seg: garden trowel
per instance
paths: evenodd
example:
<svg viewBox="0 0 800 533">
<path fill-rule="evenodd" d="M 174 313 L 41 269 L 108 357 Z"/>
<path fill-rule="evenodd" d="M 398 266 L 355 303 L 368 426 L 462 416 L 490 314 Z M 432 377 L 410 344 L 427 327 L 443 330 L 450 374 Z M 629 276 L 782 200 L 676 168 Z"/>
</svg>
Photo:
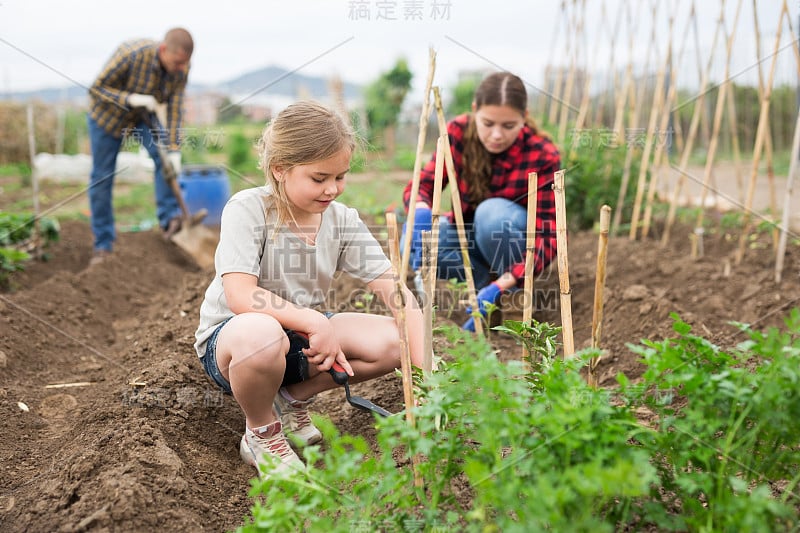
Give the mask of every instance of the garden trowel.
<svg viewBox="0 0 800 533">
<path fill-rule="evenodd" d="M 344 386 L 347 401 L 353 406 L 363 410 L 372 412 L 380 416 L 385 417 L 391 416 L 391 413 L 362 397 L 356 396 L 352 396 L 350 390 L 348 382 L 348 374 L 338 363 L 334 363 L 329 371 L 336 383 Z"/>
</svg>

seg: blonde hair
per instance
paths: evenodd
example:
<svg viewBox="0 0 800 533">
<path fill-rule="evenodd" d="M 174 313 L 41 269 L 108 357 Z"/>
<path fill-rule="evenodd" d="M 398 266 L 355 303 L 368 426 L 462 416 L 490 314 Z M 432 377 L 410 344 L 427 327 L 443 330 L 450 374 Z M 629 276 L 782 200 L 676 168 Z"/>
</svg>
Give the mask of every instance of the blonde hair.
<svg viewBox="0 0 800 533">
<path fill-rule="evenodd" d="M 275 167 L 282 167 L 284 172 L 296 166 L 310 164 L 327 159 L 335 155 L 343 149 L 348 149 L 352 153 L 356 146 L 356 137 L 352 127 L 336 112 L 314 101 L 301 101 L 290 105 L 279 113 L 265 129 L 258 144 L 259 168 L 264 171 L 267 184 L 271 185 L 273 190 L 272 201 L 267 203 L 266 210 L 274 209 L 277 211 L 278 227 L 293 218 L 283 182 L 278 180 L 275 175 Z"/>
</svg>

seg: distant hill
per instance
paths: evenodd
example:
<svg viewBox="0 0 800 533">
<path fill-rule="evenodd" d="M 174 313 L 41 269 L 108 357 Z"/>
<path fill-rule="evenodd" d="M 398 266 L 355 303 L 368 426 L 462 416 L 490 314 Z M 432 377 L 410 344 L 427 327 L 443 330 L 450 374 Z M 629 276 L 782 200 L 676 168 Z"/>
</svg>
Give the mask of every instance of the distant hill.
<svg viewBox="0 0 800 533">
<path fill-rule="evenodd" d="M 303 90 L 314 98 L 324 98 L 330 95 L 329 80 L 324 77 L 306 75 L 298 72 L 293 72 L 277 66 L 268 66 L 216 84 L 199 84 L 190 82 L 186 91 L 194 94 L 212 91 L 229 95 L 256 94 L 266 96 L 281 96 L 296 98 Z M 58 88 L 48 88 L 31 91 L 4 93 L 0 92 L 0 100 L 26 101 L 33 99 L 49 103 L 54 103 L 66 100 L 74 102 L 83 102 L 87 97 L 88 83 L 86 87 L 72 85 Z M 343 81 L 344 98 L 348 100 L 361 99 L 362 86 Z"/>
<path fill-rule="evenodd" d="M 264 68 L 246 73 L 234 78 L 216 85 L 203 85 L 190 83 L 187 89 L 194 92 L 204 92 L 213 90 L 229 94 L 247 94 L 254 93 L 295 97 L 302 91 L 307 91 L 310 96 L 316 98 L 322 98 L 330 95 L 329 80 L 323 77 L 305 75 L 301 73 L 289 71 L 281 67 L 269 66 Z M 361 97 L 362 86 L 342 81 L 345 99 L 356 99 Z"/>
</svg>

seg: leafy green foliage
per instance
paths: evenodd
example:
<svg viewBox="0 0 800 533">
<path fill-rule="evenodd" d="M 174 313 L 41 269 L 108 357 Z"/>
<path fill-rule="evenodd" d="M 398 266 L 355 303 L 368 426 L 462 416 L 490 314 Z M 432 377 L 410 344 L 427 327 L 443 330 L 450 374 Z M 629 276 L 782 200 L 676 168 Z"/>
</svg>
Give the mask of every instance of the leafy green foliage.
<svg viewBox="0 0 800 533">
<path fill-rule="evenodd" d="M 34 227 L 34 217 L 30 214 L 22 213 L 14 214 L 6 212 L 0 212 L 0 286 L 7 285 L 8 275 L 12 272 L 24 269 L 24 263 L 31 258 L 30 254 L 18 247 L 32 238 Z M 43 216 L 38 222 L 41 239 L 45 245 L 58 240 L 60 230 L 57 221 Z"/>
<path fill-rule="evenodd" d="M 738 325 L 749 338 L 730 353 L 693 334 L 690 327 L 674 316 L 678 338 L 632 347 L 648 366 L 640 383 L 632 384 L 621 374 L 619 392 L 588 387 L 580 372 L 594 353 L 585 350 L 566 362 L 555 356 L 557 328 L 546 324 L 506 321 L 498 330 L 513 334 L 543 360 L 530 374 L 520 362 L 501 363 L 482 339 L 455 328 L 444 329 L 453 356 L 432 376 L 415 378 L 421 400 L 415 411 L 416 428 L 411 428 L 402 415 L 378 420 L 378 453 L 360 437 L 339 435 L 328 420 L 316 419 L 327 441 L 324 455 L 317 446 L 306 449 L 307 471 L 278 474 L 254 484 L 250 495 L 257 497 L 251 519 L 240 530 L 381 531 L 604 531 L 652 529 L 663 531 L 795 531 L 800 523 L 797 511 L 800 455 L 800 364 L 800 312 L 796 308 L 786 320 L 786 331 L 753 332 L 747 325 Z M 424 488 L 415 487 L 412 460 L 417 457 L 417 472 Z M 651 412 L 647 425 L 639 422 L 633 413 Z"/>
<path fill-rule="evenodd" d="M 612 531 L 616 522 L 629 520 L 630 501 L 647 493 L 656 473 L 644 452 L 628 445 L 628 440 L 647 430 L 638 427 L 630 410 L 611 406 L 608 392 L 588 388 L 578 371 L 584 360 L 557 361 L 541 375 L 541 391 L 534 390 L 520 362 L 501 363 L 484 342 L 456 329 L 446 331 L 454 345 L 454 362 L 431 376 L 424 384 L 423 403 L 415 409 L 416 428 L 412 428 L 401 415 L 378 421 L 378 454 L 372 454 L 362 438 L 337 434 L 330 422 L 317 418 L 327 442 L 324 455 L 317 446 L 306 449 L 307 472 L 278 474 L 253 485 L 252 496 L 258 496 L 251 519 L 241 531 L 281 531 L 285 530 L 350 531 L 355 529 L 413 531 L 439 529 L 467 531 L 522 531 L 539 530 Z M 425 489 L 415 487 L 411 463 L 414 456 L 419 457 L 418 472 Z M 465 490 L 471 497 L 468 501 L 458 495 Z"/>
<path fill-rule="evenodd" d="M 746 326 L 740 327 L 750 338 L 729 354 L 704 339 L 691 334 L 689 325 L 673 316 L 679 338 L 646 343 L 633 349 L 642 356 L 647 368 L 641 383 L 633 385 L 622 378 L 623 396 L 631 405 L 650 409 L 657 417 L 657 431 L 641 435 L 639 443 L 652 454 L 659 469 L 662 491 L 653 493 L 652 501 L 645 507 L 645 517 L 662 528 L 713 531 L 747 530 L 752 531 L 788 530 L 799 525 L 796 507 L 800 501 L 795 491 L 800 477 L 796 471 L 800 460 L 800 426 L 796 423 L 800 415 L 800 313 L 796 308 L 787 319 L 787 333 L 774 329 L 765 334 L 754 332 Z M 780 484 L 783 492 L 776 498 L 772 494 Z"/>
<path fill-rule="evenodd" d="M 391 70 L 381 74 L 377 80 L 366 87 L 365 92 L 365 103 L 368 121 L 371 128 L 383 128 L 395 125 L 404 100 L 410 87 L 412 74 L 405 59 L 399 59 Z"/>
<path fill-rule="evenodd" d="M 252 140 L 240 131 L 233 131 L 230 136 L 227 147 L 228 159 L 228 165 L 237 172 L 244 173 L 252 173 L 257 166 L 256 161 L 255 152 Z"/>
<path fill-rule="evenodd" d="M 452 88 L 452 95 L 447 107 L 447 112 L 448 116 L 453 117 L 461 114 L 470 112 L 475 92 L 481 80 L 480 75 L 466 77 L 460 81 Z"/>
<path fill-rule="evenodd" d="M 635 153 L 630 166 L 630 176 L 622 207 L 617 205 L 625 164 L 626 150 L 639 150 L 634 146 L 627 147 L 623 144 L 616 146 L 606 143 L 602 135 L 591 134 L 580 140 L 575 151 L 570 153 L 566 148 L 568 144 L 562 147 L 562 168 L 566 169 L 565 180 L 565 202 L 567 206 L 567 217 L 571 228 L 580 230 L 592 228 L 598 219 L 601 206 L 607 204 L 616 210 L 622 209 L 622 220 L 630 220 L 634 200 L 636 183 L 639 171 L 639 158 Z"/>
</svg>

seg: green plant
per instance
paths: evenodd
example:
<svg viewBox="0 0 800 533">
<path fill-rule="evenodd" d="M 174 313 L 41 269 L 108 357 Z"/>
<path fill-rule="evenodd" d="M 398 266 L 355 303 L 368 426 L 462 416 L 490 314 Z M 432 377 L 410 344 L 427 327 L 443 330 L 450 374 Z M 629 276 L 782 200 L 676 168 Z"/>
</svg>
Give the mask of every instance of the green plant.
<svg viewBox="0 0 800 533">
<path fill-rule="evenodd" d="M 12 272 L 23 270 L 25 262 L 32 257 L 21 247 L 30 241 L 33 236 L 34 224 L 34 215 L 24 213 L 14 214 L 0 211 L 0 286 L 5 286 L 8 282 L 8 275 Z M 39 233 L 44 245 L 59 240 L 59 224 L 53 219 L 44 217 L 39 219 L 38 224 Z"/>
<path fill-rule="evenodd" d="M 617 205 L 623 174 L 626 150 L 636 147 L 623 145 L 615 146 L 604 142 L 602 136 L 593 135 L 587 142 L 580 142 L 574 151 L 567 151 L 567 145 L 562 147 L 562 168 L 566 169 L 565 178 L 565 202 L 568 207 L 567 216 L 571 227 L 577 229 L 591 229 L 599 215 L 599 206 L 605 204 L 610 205 L 613 209 L 622 211 L 621 220 L 630 220 L 633 205 L 640 158 L 634 157 L 630 169 L 630 178 L 623 199 L 623 205 Z"/>
<path fill-rule="evenodd" d="M 252 173 L 256 167 L 256 159 L 252 142 L 242 131 L 234 131 L 230 136 L 227 143 L 228 166 L 238 172 L 245 173 Z"/>
<path fill-rule="evenodd" d="M 643 508 L 643 518 L 663 529 L 707 531 L 755 531 L 790 530 L 798 526 L 796 487 L 800 479 L 796 466 L 800 463 L 800 427 L 797 423 L 800 411 L 800 312 L 795 308 L 786 321 L 788 331 L 771 330 L 765 334 L 754 332 L 744 325 L 739 326 L 750 339 L 728 353 L 703 338 L 692 335 L 690 326 L 674 315 L 674 328 L 679 337 L 632 348 L 641 355 L 647 367 L 641 382 L 633 385 L 621 375 L 622 397 L 633 407 L 645 407 L 656 415 L 657 431 L 640 435 L 638 443 L 651 453 L 658 468 L 661 489 L 651 494 L 651 499 Z"/>
<path fill-rule="evenodd" d="M 315 418 L 327 441 L 324 455 L 316 445 L 303 452 L 309 466 L 305 472 L 279 472 L 266 481 L 254 481 L 251 496 L 256 497 L 251 518 L 240 531 L 350 531 L 356 529 L 410 531 L 454 530 L 465 531 L 529 531 L 534 530 L 609 531 L 631 520 L 631 502 L 647 493 L 656 473 L 644 452 L 627 443 L 646 430 L 637 425 L 630 409 L 612 406 L 607 392 L 588 388 L 578 372 L 585 359 L 558 360 L 541 375 L 541 388 L 535 391 L 520 362 L 500 363 L 483 340 L 454 328 L 447 330 L 454 360 L 424 382 L 424 401 L 415 410 L 416 427 L 412 428 L 401 415 L 378 421 L 378 453 L 373 453 L 363 438 L 337 434 L 330 422 Z M 425 487 L 415 487 L 411 457 L 420 457 L 416 470 Z"/>
<path fill-rule="evenodd" d="M 517 340 L 527 351 L 530 355 L 531 378 L 534 383 L 538 383 L 541 372 L 549 370 L 557 355 L 557 349 L 558 343 L 556 339 L 562 328 L 554 326 L 548 323 L 539 322 L 532 318 L 529 324 L 521 321 L 507 320 L 501 325 L 492 329 L 509 334 Z"/>
<path fill-rule="evenodd" d="M 448 301 L 447 318 L 450 319 L 455 309 L 466 291 L 467 287 L 466 281 L 460 281 L 456 278 L 449 278 L 447 282 L 446 286 L 450 294 L 450 297 Z"/>
</svg>

